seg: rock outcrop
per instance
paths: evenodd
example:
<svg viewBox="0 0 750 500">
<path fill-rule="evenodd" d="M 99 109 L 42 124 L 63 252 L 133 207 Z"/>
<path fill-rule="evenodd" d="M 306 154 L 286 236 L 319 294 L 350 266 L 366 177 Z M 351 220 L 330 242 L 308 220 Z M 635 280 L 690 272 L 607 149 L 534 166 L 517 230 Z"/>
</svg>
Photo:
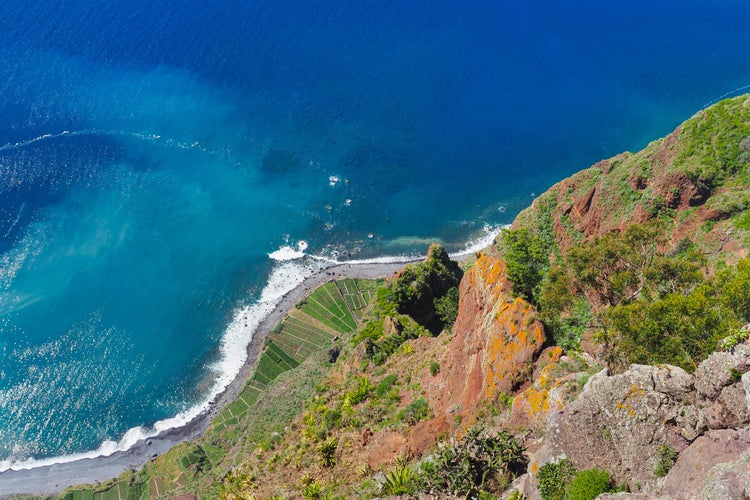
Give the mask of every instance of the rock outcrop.
<svg viewBox="0 0 750 500">
<path fill-rule="evenodd" d="M 524 300 L 510 296 L 511 284 L 507 281 L 505 263 L 496 257 L 481 254 L 476 262 L 465 274 L 460 285 L 460 296 L 458 316 L 453 328 L 453 335 L 445 358 L 441 363 L 440 378 L 447 396 L 436 405 L 436 412 L 462 413 L 462 408 L 473 412 L 480 400 L 493 398 L 502 393 L 508 393 L 520 382 L 531 377 L 534 357 L 541 351 L 545 339 L 543 327 L 531 305 Z"/>
<path fill-rule="evenodd" d="M 730 352 L 716 352 L 699 365 L 695 373 L 695 383 L 698 399 L 698 405 L 705 414 L 708 427 L 712 429 L 739 428 L 750 423 L 750 410 L 747 399 L 747 390 L 750 386 L 750 378 L 743 387 L 742 375 L 750 369 L 750 344 L 745 343 L 737 346 Z"/>
<path fill-rule="evenodd" d="M 634 493 L 606 498 L 719 498 L 734 499 L 747 498 L 750 488 L 750 377 L 750 342 L 744 342 L 729 352 L 716 352 L 700 364 L 693 375 L 670 365 L 652 366 L 632 365 L 623 374 L 609 375 L 605 369 L 589 379 L 579 397 L 559 410 L 553 407 L 549 411 L 543 445 L 531 458 L 525 492 L 528 498 L 538 498 L 535 474 L 547 462 L 568 458 L 578 470 L 597 468 L 607 470 L 618 484 L 627 486 Z M 665 458 L 665 450 L 678 456 L 675 463 L 659 464 Z"/>
<path fill-rule="evenodd" d="M 743 453 L 750 449 L 750 431 L 746 429 L 736 430 L 732 429 L 710 430 L 695 440 L 689 447 L 680 454 L 679 458 L 670 471 L 663 488 L 662 493 L 666 496 L 674 498 L 687 498 L 713 490 L 715 494 L 703 498 L 744 498 L 731 495 L 720 495 L 721 492 L 727 493 L 729 488 L 726 480 L 733 474 L 728 474 Z M 721 464 L 728 464 L 719 468 L 715 472 L 723 471 L 724 480 L 717 480 L 716 473 L 710 473 Z M 746 465 L 744 472 L 749 472 Z"/>
<path fill-rule="evenodd" d="M 693 392 L 693 377 L 680 368 L 669 366 L 660 367 L 633 365 L 623 374 L 609 376 L 603 371 L 591 378 L 579 398 L 548 419 L 547 434 L 553 447 L 562 451 L 578 469 L 600 468 L 608 470 L 616 482 L 628 484 L 632 491 L 657 492 L 658 479 L 654 472 L 662 445 L 681 451 L 703 431 L 705 425 L 699 412 L 691 403 Z"/>
<path fill-rule="evenodd" d="M 592 357 L 584 353 L 577 354 L 573 356 L 563 355 L 560 347 L 554 346 L 542 352 L 535 363 L 535 371 L 534 382 L 528 387 L 514 397 L 511 409 L 511 414 L 508 425 L 512 428 L 529 429 L 544 429 L 548 416 L 551 412 L 560 411 L 569 403 L 576 398 L 582 387 L 592 373 L 601 369 Z"/>
</svg>

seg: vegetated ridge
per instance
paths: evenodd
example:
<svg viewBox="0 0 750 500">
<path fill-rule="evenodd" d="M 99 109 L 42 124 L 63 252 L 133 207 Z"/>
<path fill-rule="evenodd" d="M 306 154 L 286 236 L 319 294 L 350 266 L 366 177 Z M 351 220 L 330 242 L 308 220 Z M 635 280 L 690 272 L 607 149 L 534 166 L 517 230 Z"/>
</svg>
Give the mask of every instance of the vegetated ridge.
<svg viewBox="0 0 750 500">
<path fill-rule="evenodd" d="M 750 299 L 750 97 L 741 95 L 700 111 L 668 136 L 635 153 L 623 153 L 563 180 L 534 201 L 492 247 L 459 266 L 436 244 L 423 263 L 407 266 L 398 276 L 388 281 L 336 280 L 322 286 L 297 305 L 269 336 L 256 369 L 238 400 L 224 409 L 201 439 L 183 445 L 108 484 L 65 491 L 64 498 L 140 498 L 191 495 L 203 498 L 339 498 L 396 496 L 430 498 L 608 498 L 747 498 L 750 492 L 750 345 L 747 341 Z"/>
</svg>

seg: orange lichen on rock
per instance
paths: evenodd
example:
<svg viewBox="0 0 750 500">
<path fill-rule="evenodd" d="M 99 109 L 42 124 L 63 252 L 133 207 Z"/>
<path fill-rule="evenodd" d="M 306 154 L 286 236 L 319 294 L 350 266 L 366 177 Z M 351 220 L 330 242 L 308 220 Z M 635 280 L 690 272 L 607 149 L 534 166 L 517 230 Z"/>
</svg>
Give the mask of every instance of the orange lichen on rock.
<svg viewBox="0 0 750 500">
<path fill-rule="evenodd" d="M 512 420 L 519 425 L 528 425 L 545 420 L 547 415 L 551 409 L 561 409 L 559 404 L 554 404 L 551 408 L 550 399 L 550 390 L 559 386 L 553 374 L 553 370 L 558 366 L 556 361 L 544 367 L 538 377 L 531 386 L 516 396 L 513 401 L 512 412 Z"/>
<path fill-rule="evenodd" d="M 505 262 L 495 257 L 480 255 L 474 265 L 466 272 L 460 286 L 459 313 L 453 329 L 453 336 L 440 372 L 444 384 L 451 396 L 442 409 L 437 407 L 437 411 L 458 411 L 459 407 L 469 411 L 482 399 L 491 399 L 500 393 L 509 393 L 520 380 L 523 370 L 527 369 L 545 341 L 543 327 L 531 305 L 524 300 L 510 296 L 511 285 L 507 278 Z"/>
</svg>

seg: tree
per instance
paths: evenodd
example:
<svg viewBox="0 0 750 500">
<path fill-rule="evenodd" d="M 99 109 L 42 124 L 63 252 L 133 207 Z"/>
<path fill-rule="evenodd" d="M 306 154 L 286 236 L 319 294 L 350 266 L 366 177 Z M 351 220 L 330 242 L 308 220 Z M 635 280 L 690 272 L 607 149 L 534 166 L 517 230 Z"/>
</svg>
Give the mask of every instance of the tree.
<svg viewBox="0 0 750 500">
<path fill-rule="evenodd" d="M 507 267 L 508 276 L 513 286 L 513 291 L 519 296 L 533 303 L 537 303 L 537 296 L 542 282 L 549 268 L 549 259 L 547 251 L 541 238 L 533 234 L 528 229 L 521 229 L 513 230 L 509 229 L 502 232 L 502 245 L 504 252 L 504 257 Z"/>
</svg>

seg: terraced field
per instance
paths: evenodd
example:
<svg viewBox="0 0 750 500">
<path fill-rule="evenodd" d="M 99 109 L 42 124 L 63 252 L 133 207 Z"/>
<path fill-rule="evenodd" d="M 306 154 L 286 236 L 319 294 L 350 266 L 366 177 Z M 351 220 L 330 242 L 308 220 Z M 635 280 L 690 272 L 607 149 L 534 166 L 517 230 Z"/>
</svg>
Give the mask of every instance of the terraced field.
<svg viewBox="0 0 750 500">
<path fill-rule="evenodd" d="M 365 308 L 373 300 L 377 286 L 376 281 L 347 278 L 329 282 L 319 287 L 294 307 L 280 324 L 266 339 L 264 349 L 260 356 L 256 369 L 238 399 L 219 413 L 214 423 L 218 431 L 236 423 L 241 415 L 253 406 L 260 395 L 271 382 L 282 373 L 296 367 L 313 353 L 330 347 L 337 337 L 352 333 L 356 330 Z"/>
<path fill-rule="evenodd" d="M 171 488 L 185 484 L 207 465 L 215 465 L 222 461 L 233 461 L 222 444 L 223 440 L 236 442 L 242 435 L 246 445 L 256 441 L 258 437 L 247 434 L 248 422 L 254 418 L 250 409 L 254 408 L 277 377 L 283 373 L 295 368 L 312 354 L 331 347 L 337 337 L 354 333 L 368 304 L 374 299 L 378 282 L 347 278 L 327 283 L 319 287 L 294 307 L 266 339 L 254 372 L 235 401 L 223 408 L 211 424 L 208 432 L 211 437 L 200 444 L 185 442 L 169 451 L 163 460 L 154 465 L 148 464 L 142 472 L 133 472 L 129 479 L 121 478 L 94 488 L 70 490 L 63 495 L 64 500 L 106 500 L 145 499 L 158 497 Z M 282 418 L 277 412 L 271 411 L 275 418 Z M 260 419 L 268 418 L 265 414 Z"/>
</svg>

